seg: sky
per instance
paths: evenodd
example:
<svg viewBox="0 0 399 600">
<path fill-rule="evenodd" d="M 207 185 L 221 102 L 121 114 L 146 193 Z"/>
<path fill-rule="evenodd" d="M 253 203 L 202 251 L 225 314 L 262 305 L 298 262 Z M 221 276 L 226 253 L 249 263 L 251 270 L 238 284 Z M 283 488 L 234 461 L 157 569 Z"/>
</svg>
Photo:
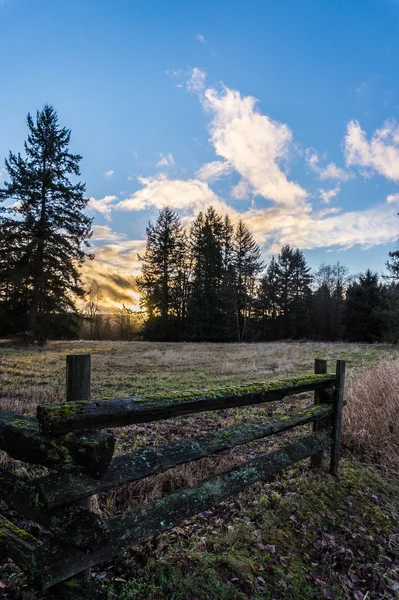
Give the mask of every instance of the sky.
<svg viewBox="0 0 399 600">
<path fill-rule="evenodd" d="M 0 179 L 7 179 L 2 163 L 9 151 L 22 152 L 27 133 L 26 116 L 48 103 L 57 108 L 60 124 L 72 130 L 71 150 L 82 155 L 81 170 L 90 200 L 87 211 L 94 217 L 92 241 L 96 259 L 85 266 L 84 280 L 97 279 L 110 305 L 134 305 L 139 300 L 134 280 L 141 266 L 136 254 L 145 251 L 145 226 L 156 219 L 159 209 L 169 204 L 188 226 L 198 212 L 211 204 L 222 214 L 229 214 L 234 222 L 244 219 L 260 245 L 266 262 L 285 244 L 301 248 L 312 268 L 339 260 L 355 274 L 369 268 L 382 274 L 389 250 L 393 250 L 399 234 L 399 0 L 120 0 L 0 0 L 0 76 Z"/>
</svg>

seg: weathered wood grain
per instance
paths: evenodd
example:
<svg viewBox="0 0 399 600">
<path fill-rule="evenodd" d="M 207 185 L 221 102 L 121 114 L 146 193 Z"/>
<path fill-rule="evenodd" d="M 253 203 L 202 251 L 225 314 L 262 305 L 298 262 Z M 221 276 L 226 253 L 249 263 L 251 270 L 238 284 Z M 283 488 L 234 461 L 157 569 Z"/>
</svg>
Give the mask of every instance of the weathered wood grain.
<svg viewBox="0 0 399 600">
<path fill-rule="evenodd" d="M 37 415 L 42 433 L 46 435 L 60 435 L 72 431 L 113 427 L 137 423 L 148 422 L 201 412 L 280 400 L 286 396 L 330 386 L 336 378 L 330 374 L 293 378 L 283 381 L 269 382 L 239 386 L 235 386 L 200 392 L 179 393 L 169 396 L 155 396 L 151 398 L 128 398 L 116 400 L 101 400 L 89 402 L 71 402 L 55 405 L 43 405 L 37 407 Z"/>
<path fill-rule="evenodd" d="M 43 501 L 40 490 L 33 481 L 26 478 L 18 477 L 14 474 L 0 467 L 0 497 L 9 506 L 17 510 L 27 518 L 43 526 L 60 539 L 68 543 L 83 549 L 89 549 L 97 548 L 108 543 L 108 535 L 105 524 L 95 514 L 80 506 L 70 506 L 48 510 Z"/>
<path fill-rule="evenodd" d="M 271 478 L 284 469 L 331 445 L 332 441 L 332 431 L 328 430 L 304 437 L 281 449 L 250 461 L 242 465 L 214 477 L 192 488 L 185 488 L 143 507 L 138 510 L 131 510 L 122 515 L 109 520 L 108 525 L 111 541 L 110 545 L 91 554 L 85 554 L 76 550 L 66 553 L 61 546 L 44 547 L 36 557 L 40 566 L 41 585 L 45 589 L 73 576 L 84 569 L 109 560 L 149 536 L 172 528 L 184 520 L 221 502 L 236 494 L 259 480 Z"/>
<path fill-rule="evenodd" d="M 36 554 L 41 548 L 41 542 L 0 515 L 0 555 L 6 558 L 11 558 L 27 575 L 30 583 L 34 586 L 40 586 L 41 580 L 37 567 L 36 558 Z"/>
<path fill-rule="evenodd" d="M 119 456 L 113 459 L 106 474 L 100 481 L 95 481 L 81 474 L 70 474 L 63 477 L 52 475 L 36 480 L 42 496 L 48 507 L 52 507 L 68 504 L 80 498 L 107 491 L 117 486 L 132 482 L 148 476 L 163 472 L 170 468 L 216 454 L 234 447 L 317 420 L 332 414 L 332 405 L 318 405 L 287 415 L 283 415 L 271 420 L 260 420 L 222 429 L 212 433 L 197 437 L 185 439 L 170 445 L 150 447 L 140 449 L 131 454 Z"/>
<path fill-rule="evenodd" d="M 333 403 L 334 411 L 332 420 L 333 430 L 333 442 L 331 450 L 331 454 L 330 473 L 333 475 L 337 475 L 338 471 L 338 465 L 339 461 L 342 432 L 342 416 L 344 404 L 344 394 L 345 376 L 346 362 L 338 359 L 336 367 L 336 379 L 334 399 Z"/>
<path fill-rule="evenodd" d="M 113 455 L 115 443 L 115 439 L 112 435 L 100 432 L 82 432 L 52 439 L 45 437 L 39 433 L 39 424 L 36 418 L 21 415 L 0 409 L 0 448 L 6 452 L 13 458 L 32 464 L 36 464 L 64 472 L 79 470 L 94 478 L 101 478 L 106 471 Z"/>
<path fill-rule="evenodd" d="M 326 395 L 325 389 L 318 389 L 314 391 L 314 404 L 317 405 L 328 403 L 329 399 Z M 323 374 L 327 373 L 327 360 L 321 359 L 315 359 L 315 366 L 314 368 L 315 374 Z M 315 454 L 311 457 L 311 465 L 315 467 L 321 467 L 323 459 L 323 451 Z M 323 424 L 320 420 L 313 422 L 313 431 L 316 432 L 323 428 Z"/>
</svg>

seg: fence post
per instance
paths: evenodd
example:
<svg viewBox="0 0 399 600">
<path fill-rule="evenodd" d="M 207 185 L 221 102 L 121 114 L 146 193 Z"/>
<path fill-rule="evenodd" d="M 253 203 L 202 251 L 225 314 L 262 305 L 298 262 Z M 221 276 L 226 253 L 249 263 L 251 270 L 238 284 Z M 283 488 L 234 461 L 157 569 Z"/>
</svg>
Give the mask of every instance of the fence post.
<svg viewBox="0 0 399 600">
<path fill-rule="evenodd" d="M 79 354 L 75 355 L 66 355 L 66 401 L 89 401 L 91 398 L 91 358 L 90 354 Z"/>
<path fill-rule="evenodd" d="M 330 401 L 327 396 L 324 389 L 314 390 L 314 404 L 317 405 L 324 403 L 326 403 Z M 323 374 L 327 373 L 327 360 L 315 358 L 314 370 L 315 374 Z M 323 450 L 322 450 L 311 456 L 311 466 L 316 467 L 321 467 L 323 459 Z M 313 432 L 316 432 L 323 428 L 323 424 L 319 421 L 315 421 L 313 424 Z"/>
<path fill-rule="evenodd" d="M 90 401 L 91 397 L 91 354 L 66 355 L 66 401 Z M 77 506 L 81 506 L 90 510 L 91 508 L 91 498 L 89 497 L 75 502 Z M 91 574 L 91 569 L 89 568 L 82 572 L 82 577 L 89 579 Z"/>
<path fill-rule="evenodd" d="M 342 430 L 342 416 L 344 400 L 344 395 L 345 373 L 346 362 L 342 360 L 337 360 L 336 367 L 336 378 L 333 405 L 334 403 L 333 422 L 333 442 L 331 450 L 331 454 L 330 473 L 333 475 L 337 475 L 338 471 L 338 466 L 340 454 L 340 450 Z"/>
</svg>

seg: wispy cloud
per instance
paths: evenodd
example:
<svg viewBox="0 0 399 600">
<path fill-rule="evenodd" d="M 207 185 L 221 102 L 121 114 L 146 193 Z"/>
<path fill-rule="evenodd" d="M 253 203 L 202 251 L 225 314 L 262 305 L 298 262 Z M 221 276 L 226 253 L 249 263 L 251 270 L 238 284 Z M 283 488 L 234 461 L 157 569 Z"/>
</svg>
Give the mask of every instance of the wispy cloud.
<svg viewBox="0 0 399 600">
<path fill-rule="evenodd" d="M 189 77 L 187 81 L 187 87 L 189 91 L 194 92 L 201 92 L 205 87 L 206 72 L 196 67 L 191 70 Z"/>
<path fill-rule="evenodd" d="M 110 179 L 112 178 L 114 174 L 114 170 L 110 170 L 106 172 L 105 171 L 104 176 L 105 178 Z"/>
<path fill-rule="evenodd" d="M 211 182 L 219 179 L 223 176 L 230 173 L 233 169 L 233 165 L 228 161 L 213 161 L 205 164 L 197 171 L 196 176 L 198 179 Z"/>
<path fill-rule="evenodd" d="M 156 167 L 162 167 L 171 166 L 175 164 L 174 156 L 170 153 L 166 155 L 161 154 L 160 152 L 160 159 L 158 163 L 157 162 Z"/>
<path fill-rule="evenodd" d="M 111 212 L 113 203 L 118 200 L 117 196 L 113 195 L 109 195 L 100 199 L 90 198 L 88 205 L 88 209 L 101 213 L 107 220 L 111 220 Z"/>
<path fill-rule="evenodd" d="M 333 188 L 328 190 L 320 189 L 318 190 L 321 198 L 327 205 L 331 200 L 331 199 L 337 196 L 340 191 L 340 185 L 338 184 Z"/>
<path fill-rule="evenodd" d="M 361 167 L 364 173 L 369 175 L 375 172 L 385 177 L 390 180 L 399 181 L 399 125 L 394 118 L 385 121 L 382 127 L 374 132 L 368 141 L 366 131 L 361 129 L 359 122 L 355 120 L 350 121 L 347 127 L 347 132 L 344 141 L 344 148 L 347 166 Z"/>
<path fill-rule="evenodd" d="M 333 162 L 328 163 L 325 167 L 321 167 L 319 157 L 317 153 L 314 149 L 307 149 L 306 154 L 306 162 L 310 167 L 317 175 L 320 180 L 337 180 L 343 182 L 347 181 L 350 177 L 350 173 L 339 167 Z"/>
<path fill-rule="evenodd" d="M 198 33 L 195 37 L 196 40 L 202 43 L 205 43 L 206 41 L 204 35 L 203 35 L 200 33 Z"/>
<path fill-rule="evenodd" d="M 127 234 L 118 233 L 114 231 L 107 225 L 94 225 L 92 228 L 93 234 L 91 240 L 94 241 L 121 241 L 127 238 Z"/>
<path fill-rule="evenodd" d="M 395 193 L 387 196 L 387 202 L 390 203 L 399 203 L 399 193 Z"/>
</svg>

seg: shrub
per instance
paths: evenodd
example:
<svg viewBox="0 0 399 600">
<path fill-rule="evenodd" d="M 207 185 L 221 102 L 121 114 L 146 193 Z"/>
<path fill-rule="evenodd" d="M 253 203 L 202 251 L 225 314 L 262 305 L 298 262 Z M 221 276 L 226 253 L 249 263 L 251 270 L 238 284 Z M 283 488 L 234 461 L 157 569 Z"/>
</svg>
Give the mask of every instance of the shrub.
<svg viewBox="0 0 399 600">
<path fill-rule="evenodd" d="M 344 410 L 343 421 L 343 442 L 344 446 L 367 459 L 377 463 L 387 468 L 399 469 L 399 360 L 392 360 L 377 363 L 360 372 L 348 381 L 346 388 L 347 405 Z"/>
</svg>

